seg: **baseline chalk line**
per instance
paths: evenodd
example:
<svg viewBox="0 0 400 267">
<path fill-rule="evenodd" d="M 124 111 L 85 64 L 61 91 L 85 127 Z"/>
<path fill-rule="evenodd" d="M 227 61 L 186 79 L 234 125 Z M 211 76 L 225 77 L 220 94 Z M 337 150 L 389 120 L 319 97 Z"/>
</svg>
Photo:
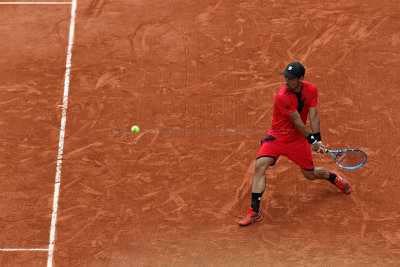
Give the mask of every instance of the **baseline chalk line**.
<svg viewBox="0 0 400 267">
<path fill-rule="evenodd" d="M 61 175 L 62 162 L 64 146 L 64 142 L 66 125 L 66 120 L 68 104 L 68 99 L 70 79 L 71 65 L 72 52 L 74 36 L 75 28 L 75 20 L 76 12 L 77 0 L 73 0 L 72 2 L 68 44 L 64 82 L 64 88 L 62 110 L 61 126 L 60 127 L 59 143 L 56 172 L 54 189 L 53 204 L 51 224 L 49 241 L 48 254 L 47 267 L 52 267 L 53 264 L 54 248 L 56 227 L 59 195 L 60 191 Z"/>
<path fill-rule="evenodd" d="M 70 5 L 73 3 L 71 2 L 0 2 L 0 5 Z"/>
<path fill-rule="evenodd" d="M 48 251 L 48 249 L 30 249 L 26 248 L 20 249 L 14 249 L 8 248 L 10 249 L 4 248 L 6 249 L 0 249 L 0 251 Z"/>
</svg>

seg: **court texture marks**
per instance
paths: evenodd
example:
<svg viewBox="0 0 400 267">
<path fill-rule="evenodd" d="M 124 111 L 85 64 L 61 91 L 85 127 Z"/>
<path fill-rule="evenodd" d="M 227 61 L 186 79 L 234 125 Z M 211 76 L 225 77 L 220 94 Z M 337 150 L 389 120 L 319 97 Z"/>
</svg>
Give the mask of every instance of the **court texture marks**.
<svg viewBox="0 0 400 267">
<path fill-rule="evenodd" d="M 0 229 L 0 266 L 398 266 L 400 262 L 399 166 L 400 60 L 400 2 L 396 0 L 343 1 L 293 0 L 221 0 L 217 1 L 161 0 L 74 0 L 62 2 L 0 2 Z M 243 229 L 236 224 L 250 205 L 251 182 L 259 144 L 271 122 L 274 96 L 285 81 L 280 74 L 291 61 L 301 61 L 306 67 L 306 79 L 319 87 L 319 111 L 323 141 L 329 149 L 358 148 L 369 154 L 366 165 L 356 170 L 340 170 L 328 155 L 314 155 L 315 165 L 340 171 L 354 185 L 352 195 L 345 195 L 326 181 L 308 181 L 294 164 L 282 157 L 267 173 L 267 185 L 261 204 L 264 220 Z M 141 126 L 141 133 L 131 134 L 129 130 L 133 124 Z"/>
</svg>

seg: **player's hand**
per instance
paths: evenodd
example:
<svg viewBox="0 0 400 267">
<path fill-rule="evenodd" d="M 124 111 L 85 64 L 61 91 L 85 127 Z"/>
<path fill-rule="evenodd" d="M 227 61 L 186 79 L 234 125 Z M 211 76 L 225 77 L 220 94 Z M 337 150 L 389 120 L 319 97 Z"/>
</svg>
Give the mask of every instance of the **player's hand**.
<svg viewBox="0 0 400 267">
<path fill-rule="evenodd" d="M 320 142 L 317 142 L 313 144 L 310 146 L 311 150 L 316 151 L 318 153 L 325 153 L 325 149 L 326 151 L 324 144 L 323 146 L 322 142 L 318 141 Z"/>
</svg>

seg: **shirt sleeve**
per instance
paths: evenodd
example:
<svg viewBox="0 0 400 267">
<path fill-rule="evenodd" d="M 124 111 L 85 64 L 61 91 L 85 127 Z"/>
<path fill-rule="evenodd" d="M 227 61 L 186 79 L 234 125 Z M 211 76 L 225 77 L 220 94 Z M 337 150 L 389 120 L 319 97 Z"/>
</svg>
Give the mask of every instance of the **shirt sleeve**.
<svg viewBox="0 0 400 267">
<path fill-rule="evenodd" d="M 318 104 L 318 92 L 317 87 L 313 87 L 312 90 L 313 88 L 313 94 L 310 106 L 312 107 L 316 107 Z"/>
<path fill-rule="evenodd" d="M 287 115 L 295 111 L 297 111 L 297 109 L 292 102 L 288 97 L 280 96 L 282 95 L 277 95 L 275 99 L 275 104 L 276 108 L 280 111 L 281 114 L 286 115 Z"/>
</svg>

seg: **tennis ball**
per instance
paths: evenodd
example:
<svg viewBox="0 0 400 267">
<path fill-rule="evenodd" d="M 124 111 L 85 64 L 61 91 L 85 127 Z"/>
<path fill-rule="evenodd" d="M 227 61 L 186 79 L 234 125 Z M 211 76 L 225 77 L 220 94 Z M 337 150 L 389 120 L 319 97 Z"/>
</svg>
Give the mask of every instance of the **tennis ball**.
<svg viewBox="0 0 400 267">
<path fill-rule="evenodd" d="M 131 127 L 131 132 L 134 133 L 138 133 L 139 131 L 139 127 L 135 125 Z"/>
</svg>

